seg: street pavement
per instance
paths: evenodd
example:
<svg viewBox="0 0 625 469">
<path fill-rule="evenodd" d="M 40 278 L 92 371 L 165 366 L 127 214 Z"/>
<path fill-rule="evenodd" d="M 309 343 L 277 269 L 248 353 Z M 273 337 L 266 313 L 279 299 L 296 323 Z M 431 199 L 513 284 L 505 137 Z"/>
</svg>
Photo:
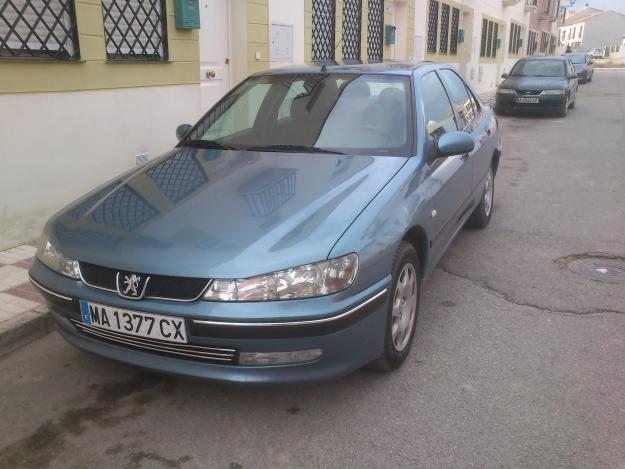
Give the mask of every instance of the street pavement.
<svg viewBox="0 0 625 469">
<path fill-rule="evenodd" d="M 0 468 L 220 468 L 231 469 L 275 467 L 625 468 L 625 286 L 617 268 L 625 255 L 625 71 L 597 70 L 592 83 L 580 87 L 576 106 L 565 119 L 536 116 L 501 117 L 505 150 L 496 182 L 494 219 L 485 231 L 462 231 L 425 287 L 414 347 L 403 368 L 391 374 L 362 370 L 340 380 L 315 385 L 265 388 L 231 387 L 156 375 L 80 352 L 53 333 L 0 360 Z"/>
</svg>

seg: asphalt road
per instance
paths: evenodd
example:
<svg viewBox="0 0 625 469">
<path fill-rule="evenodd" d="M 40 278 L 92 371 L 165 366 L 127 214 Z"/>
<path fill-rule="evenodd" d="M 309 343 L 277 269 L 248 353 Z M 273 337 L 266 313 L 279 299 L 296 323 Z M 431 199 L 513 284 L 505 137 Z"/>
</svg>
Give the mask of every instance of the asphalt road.
<svg viewBox="0 0 625 469">
<path fill-rule="evenodd" d="M 607 283 L 597 270 L 594 279 L 570 269 L 588 260 L 588 252 L 625 257 L 625 71 L 597 71 L 592 83 L 580 87 L 577 104 L 566 119 L 528 116 L 503 117 L 504 153 L 496 183 L 494 220 L 486 231 L 462 231 L 425 289 L 413 352 L 403 367 L 391 375 L 362 370 L 338 381 L 311 386 L 260 388 L 227 387 L 155 375 L 77 351 L 53 333 L 0 361 L 0 467 L 125 468 L 388 467 L 464 467 L 625 468 L 625 283 Z M 619 259 L 599 259 L 598 267 Z"/>
</svg>

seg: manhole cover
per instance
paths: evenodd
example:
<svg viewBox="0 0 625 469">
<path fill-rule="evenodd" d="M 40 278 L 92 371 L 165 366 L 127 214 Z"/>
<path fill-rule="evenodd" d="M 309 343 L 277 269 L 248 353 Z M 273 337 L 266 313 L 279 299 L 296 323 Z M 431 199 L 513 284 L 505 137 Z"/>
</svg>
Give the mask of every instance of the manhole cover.
<svg viewBox="0 0 625 469">
<path fill-rule="evenodd" d="M 583 254 L 564 257 L 556 260 L 561 266 L 566 267 L 573 272 L 584 276 L 593 280 L 612 283 L 616 283 L 625 282 L 625 258 L 616 256 L 600 255 Z"/>
</svg>

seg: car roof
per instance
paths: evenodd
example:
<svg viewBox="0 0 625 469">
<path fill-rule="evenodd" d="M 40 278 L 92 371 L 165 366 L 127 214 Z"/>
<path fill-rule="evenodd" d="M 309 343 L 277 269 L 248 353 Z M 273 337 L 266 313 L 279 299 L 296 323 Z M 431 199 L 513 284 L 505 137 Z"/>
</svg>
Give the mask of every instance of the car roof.
<svg viewBox="0 0 625 469">
<path fill-rule="evenodd" d="M 530 56 L 522 58 L 521 57 L 520 61 L 535 60 L 555 60 L 553 59 L 562 60 L 566 60 L 566 58 L 562 56 Z"/>
<path fill-rule="evenodd" d="M 384 62 L 375 64 L 333 65 L 296 65 L 272 69 L 255 74 L 254 76 L 305 73 L 356 73 L 379 74 L 411 75 L 417 69 L 430 65 L 435 65 L 431 62 Z"/>
</svg>

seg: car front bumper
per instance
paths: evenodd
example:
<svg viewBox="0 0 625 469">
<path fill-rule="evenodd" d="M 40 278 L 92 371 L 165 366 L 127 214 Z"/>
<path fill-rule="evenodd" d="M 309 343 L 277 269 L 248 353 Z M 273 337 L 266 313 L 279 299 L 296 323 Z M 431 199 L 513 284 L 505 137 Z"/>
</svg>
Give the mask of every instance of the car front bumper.
<svg viewBox="0 0 625 469">
<path fill-rule="evenodd" d="M 498 93 L 496 96 L 496 109 L 501 111 L 502 110 L 554 110 L 565 105 L 566 101 L 566 95 L 546 95 L 530 96 L 508 95 L 503 95 Z M 516 98 L 520 98 L 522 97 L 530 97 L 539 99 L 539 103 L 522 103 L 516 102 Z"/>
<path fill-rule="evenodd" d="M 50 306 L 59 331 L 66 340 L 80 349 L 154 371 L 209 380 L 242 383 L 272 384 L 317 381 L 344 376 L 378 357 L 383 353 L 386 318 L 389 276 L 362 292 L 338 299 L 333 295 L 325 297 L 277 302 L 241 303 L 219 303 L 200 301 L 185 303 L 148 299 L 137 301 L 123 299 L 114 293 L 98 290 L 54 272 L 36 260 L 30 272 L 31 280 L 40 290 Z M 119 308 L 185 318 L 189 346 L 235 349 L 235 361 L 227 364 L 172 355 L 130 345 L 132 340 L 122 343 L 99 338 L 83 331 L 81 327 L 80 299 Z M 321 348 L 322 355 L 314 361 L 281 365 L 239 365 L 238 360 L 239 353 L 278 352 L 291 352 Z"/>
</svg>

